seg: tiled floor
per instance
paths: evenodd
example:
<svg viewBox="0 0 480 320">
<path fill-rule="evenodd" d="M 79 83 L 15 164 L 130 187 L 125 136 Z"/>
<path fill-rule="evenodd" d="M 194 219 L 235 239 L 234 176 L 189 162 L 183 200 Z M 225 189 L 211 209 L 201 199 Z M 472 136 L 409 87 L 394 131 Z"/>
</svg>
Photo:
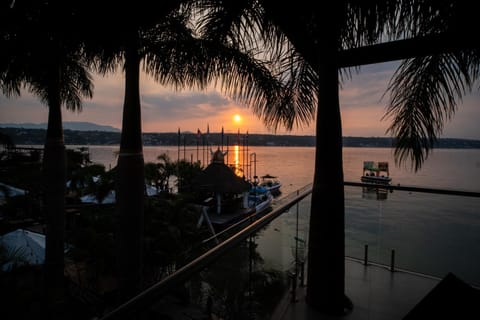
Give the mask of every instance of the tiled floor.
<svg viewBox="0 0 480 320">
<path fill-rule="evenodd" d="M 305 287 L 300 287 L 297 292 L 298 302 L 290 303 L 290 298 L 286 297 L 274 316 L 274 320 L 309 320 L 338 319 L 361 320 L 367 319 L 372 320 L 390 320 L 401 319 L 429 292 L 439 283 L 440 279 L 401 271 L 390 272 L 387 268 L 373 265 L 364 266 L 361 262 L 347 258 L 345 263 L 346 275 L 346 294 L 352 300 L 354 307 L 351 313 L 342 317 L 333 317 L 322 314 L 305 304 Z"/>
</svg>

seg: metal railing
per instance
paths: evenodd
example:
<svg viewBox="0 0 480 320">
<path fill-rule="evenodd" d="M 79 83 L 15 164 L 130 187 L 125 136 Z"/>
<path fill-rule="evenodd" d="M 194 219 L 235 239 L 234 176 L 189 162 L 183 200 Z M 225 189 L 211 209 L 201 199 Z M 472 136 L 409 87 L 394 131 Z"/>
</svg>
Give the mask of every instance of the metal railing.
<svg viewBox="0 0 480 320">
<path fill-rule="evenodd" d="M 480 197 L 480 192 L 453 190 L 446 189 L 430 188 L 410 186 L 390 185 L 379 184 L 361 183 L 345 181 L 344 184 L 346 186 L 350 186 L 372 188 L 376 188 L 391 191 L 395 190 L 416 192 L 436 194 L 453 195 L 459 196 L 474 197 Z"/>
<path fill-rule="evenodd" d="M 307 187 L 297 192 L 292 196 L 287 197 L 276 203 L 275 207 L 272 211 L 260 218 L 200 256 L 173 273 L 119 306 L 101 318 L 103 320 L 127 318 L 136 312 L 149 306 L 153 303 L 160 297 L 176 286 L 182 283 L 190 277 L 212 263 L 229 250 L 244 241 L 250 236 L 260 230 L 294 205 L 306 197 L 311 193 L 311 188 Z"/>
<path fill-rule="evenodd" d="M 245 227 L 184 266 L 180 268 L 175 272 L 153 285 L 134 297 L 122 304 L 100 318 L 101 320 L 120 319 L 128 318 L 143 311 L 164 295 L 177 286 L 182 284 L 194 275 L 213 263 L 228 251 L 235 247 L 266 226 L 296 204 L 311 194 L 313 185 L 309 184 L 300 190 L 278 200 L 275 204 L 273 210 L 252 222 Z M 480 198 L 480 192 L 461 191 L 407 186 L 388 186 L 344 181 L 345 186 L 386 189 L 390 191 L 396 190 L 403 191 L 420 192 L 437 194 L 454 195 Z M 364 262 L 367 265 L 367 253 L 365 253 Z M 392 261 L 390 267 L 393 271 L 394 261 Z"/>
</svg>

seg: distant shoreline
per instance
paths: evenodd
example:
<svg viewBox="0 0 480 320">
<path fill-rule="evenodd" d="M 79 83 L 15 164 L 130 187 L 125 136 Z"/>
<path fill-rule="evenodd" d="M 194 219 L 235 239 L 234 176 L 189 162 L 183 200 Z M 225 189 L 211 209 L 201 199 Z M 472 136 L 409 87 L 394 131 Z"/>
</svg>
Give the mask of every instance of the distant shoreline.
<svg viewBox="0 0 480 320">
<path fill-rule="evenodd" d="M 236 145 L 234 144 L 253 146 L 281 146 L 314 147 L 316 138 L 312 136 L 261 134 L 238 134 L 226 133 L 222 135 L 221 133 L 199 134 L 188 132 L 178 134 L 178 132 L 172 132 L 170 133 L 143 133 L 143 140 L 144 146 L 203 146 L 208 141 L 210 145 Z M 96 145 L 100 146 L 111 145 L 120 145 L 120 132 L 98 131 L 88 131 L 70 130 L 66 129 L 64 132 L 65 145 Z M 45 129 L 5 128 L 0 128 L 0 132 L 12 138 L 14 145 L 43 145 L 45 140 L 46 133 Z M 395 139 L 386 137 L 353 137 L 347 136 L 343 138 L 343 147 L 393 148 Z M 480 140 L 476 140 L 455 138 L 440 138 L 434 148 L 480 149 Z"/>
</svg>

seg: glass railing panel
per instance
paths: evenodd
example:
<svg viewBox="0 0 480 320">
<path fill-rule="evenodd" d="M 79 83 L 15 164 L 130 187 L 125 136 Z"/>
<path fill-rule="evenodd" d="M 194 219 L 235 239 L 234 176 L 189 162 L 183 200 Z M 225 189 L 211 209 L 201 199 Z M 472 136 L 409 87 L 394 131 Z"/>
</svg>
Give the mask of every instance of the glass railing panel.
<svg viewBox="0 0 480 320">
<path fill-rule="evenodd" d="M 219 259 L 205 268 L 198 274 L 193 276 L 193 280 L 187 281 L 187 286 L 196 290 L 190 290 L 190 301 L 195 302 L 199 306 L 203 306 L 207 312 L 223 319 L 250 319 L 252 313 L 261 312 L 254 303 L 254 294 L 257 290 L 255 278 L 262 268 L 256 249 L 254 237 L 250 237 L 249 239 L 230 249 Z"/>
<path fill-rule="evenodd" d="M 361 187 L 346 187 L 346 255 L 361 259 L 365 257 L 365 245 L 368 245 L 368 260 L 389 266 L 392 264 L 392 250 L 394 250 L 393 262 L 394 267 L 444 278 L 448 272 L 452 272 L 464 280 L 475 285 L 480 285 L 480 251 L 474 246 L 480 242 L 480 198 L 455 195 L 449 195 L 411 191 L 395 190 L 379 197 L 375 192 L 366 195 Z"/>
<path fill-rule="evenodd" d="M 308 221 L 305 217 L 309 214 L 310 197 L 308 196 L 296 204 L 287 206 L 285 210 L 268 213 L 262 217 L 257 217 L 253 222 L 262 227 L 258 229 L 250 225 L 234 234 L 233 228 L 218 237 L 221 241 L 218 246 L 214 246 L 215 240 L 211 239 L 204 243 L 207 247 L 212 246 L 212 250 L 183 265 L 178 265 L 176 272 L 165 278 L 143 293 L 129 306 L 110 318 L 115 319 L 117 315 L 128 315 L 133 314 L 135 318 L 142 316 L 148 318 L 176 318 L 180 316 L 195 319 L 208 318 L 209 314 L 221 319 L 271 319 L 281 299 L 290 299 L 293 285 L 301 285 L 301 269 L 304 265 L 306 251 L 305 246 Z M 278 199 L 272 208 L 283 208 L 288 202 Z M 251 227 L 254 232 L 247 231 Z"/>
<path fill-rule="evenodd" d="M 291 287 L 301 285 L 302 265 L 306 258 L 311 195 L 308 195 L 297 203 L 289 204 L 287 198 L 275 200 L 273 214 L 260 217 L 254 222 L 262 227 L 251 233 L 251 225 L 243 229 L 222 234 L 220 246 L 215 246 L 212 239 L 205 243 L 207 248 L 214 248 L 205 254 L 208 258 L 200 257 L 179 268 L 172 276 L 177 278 L 140 304 L 135 305 L 136 315 L 140 312 L 155 318 L 162 316 L 175 318 L 175 313 L 197 319 L 210 313 L 222 319 L 270 319 L 280 301 L 291 298 Z M 479 285 L 480 253 L 474 246 L 480 242 L 478 207 L 480 209 L 480 198 L 398 190 L 381 194 L 369 193 L 357 186 L 345 186 L 345 215 L 346 255 L 363 260 L 365 256 L 365 246 L 368 246 L 368 263 L 378 263 L 389 267 L 392 262 L 392 250 L 395 250 L 394 268 L 407 270 L 442 277 L 448 272 L 452 272 L 469 283 Z M 193 263 L 198 259 L 203 263 L 183 274 L 182 268 Z M 280 208 L 286 208 L 282 214 L 278 214 Z M 265 216 L 272 219 L 263 220 Z"/>
<path fill-rule="evenodd" d="M 306 258 L 306 252 L 305 247 L 308 234 L 308 222 L 311 195 L 307 197 L 291 207 L 284 213 L 276 219 L 271 222 L 267 227 L 258 234 L 260 246 L 259 250 L 266 261 L 271 265 L 282 271 L 293 270 L 296 259 L 304 261 Z"/>
<path fill-rule="evenodd" d="M 309 212 L 301 209 L 309 206 L 309 198 L 293 206 L 260 230 L 223 255 L 216 261 L 200 272 L 200 276 L 206 289 L 197 300 L 210 306 L 216 317 L 224 319 L 270 319 L 281 299 L 289 298 L 294 277 L 297 281 L 296 286 L 300 285 L 300 261 L 304 261 L 305 247 L 305 219 L 299 220 Z"/>
<path fill-rule="evenodd" d="M 388 193 L 377 193 L 376 191 L 370 192 L 360 187 L 353 187 L 345 186 L 345 239 L 346 247 L 345 252 L 347 256 L 364 259 L 366 249 L 368 260 L 383 264 L 390 264 L 390 250 L 386 243 L 381 241 L 381 235 L 385 232 L 391 232 L 391 228 L 398 228 L 400 225 L 388 225 L 389 230 L 385 230 L 385 226 L 386 218 L 381 215 L 385 212 L 385 207 L 399 201 Z"/>
</svg>

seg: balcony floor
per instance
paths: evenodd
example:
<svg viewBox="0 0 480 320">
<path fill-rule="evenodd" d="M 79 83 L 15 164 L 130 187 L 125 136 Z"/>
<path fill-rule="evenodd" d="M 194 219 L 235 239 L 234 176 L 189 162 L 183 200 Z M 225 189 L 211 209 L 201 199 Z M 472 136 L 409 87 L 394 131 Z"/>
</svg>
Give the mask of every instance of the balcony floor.
<svg viewBox="0 0 480 320">
<path fill-rule="evenodd" d="M 325 319 L 372 320 L 381 320 L 386 319 L 390 320 L 401 319 L 426 295 L 439 283 L 441 279 L 402 271 L 391 272 L 385 267 L 374 265 L 365 266 L 362 262 L 347 258 L 345 262 L 346 280 L 346 294 L 352 301 L 354 305 L 353 311 L 347 315 L 340 317 L 335 317 L 322 314 L 305 304 L 306 287 L 298 287 L 297 292 L 297 302 L 291 303 L 291 296 L 286 296 L 278 307 L 272 319 L 279 320 L 321 320 Z"/>
</svg>

